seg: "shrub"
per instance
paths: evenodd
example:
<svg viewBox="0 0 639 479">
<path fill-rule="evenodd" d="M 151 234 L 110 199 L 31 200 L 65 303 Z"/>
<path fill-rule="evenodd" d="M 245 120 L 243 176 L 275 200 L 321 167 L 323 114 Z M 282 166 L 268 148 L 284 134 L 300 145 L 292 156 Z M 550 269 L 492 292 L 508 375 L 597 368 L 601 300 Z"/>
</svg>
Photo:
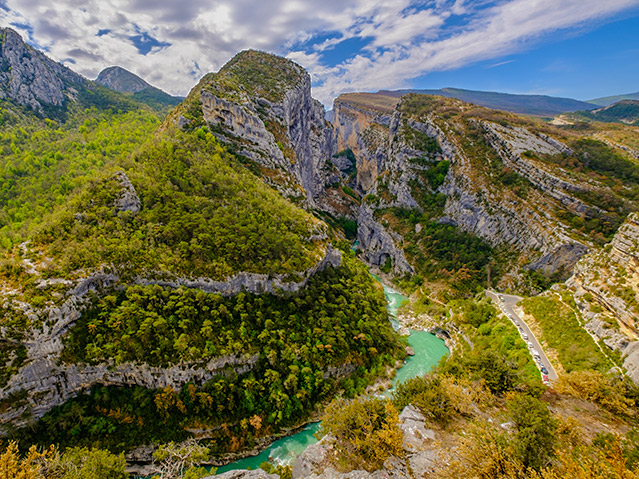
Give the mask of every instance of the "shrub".
<svg viewBox="0 0 639 479">
<path fill-rule="evenodd" d="M 592 401 L 597 403 L 615 414 L 632 415 L 636 413 L 635 406 L 636 400 L 629 396 L 629 389 L 624 382 L 618 379 L 612 378 L 598 371 L 576 371 L 561 376 L 554 386 L 558 392 L 580 398 Z"/>
<path fill-rule="evenodd" d="M 320 431 L 321 435 L 332 434 L 336 440 L 336 447 L 344 460 L 342 466 L 346 469 L 354 469 L 361 468 L 371 471 L 381 468 L 385 460 L 392 455 L 399 456 L 403 454 L 402 442 L 403 436 L 398 424 L 398 413 L 391 401 L 374 398 L 358 398 L 351 401 L 335 400 L 328 407 L 323 419 Z"/>
</svg>

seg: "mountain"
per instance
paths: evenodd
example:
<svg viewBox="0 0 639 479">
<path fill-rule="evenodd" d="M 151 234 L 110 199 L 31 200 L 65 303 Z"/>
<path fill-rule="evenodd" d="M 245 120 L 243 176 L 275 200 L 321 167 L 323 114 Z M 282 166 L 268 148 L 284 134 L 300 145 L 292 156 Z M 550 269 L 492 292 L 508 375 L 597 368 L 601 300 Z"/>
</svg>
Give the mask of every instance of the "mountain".
<svg viewBox="0 0 639 479">
<path fill-rule="evenodd" d="M 639 100 L 622 100 L 601 108 L 588 111 L 584 111 L 576 112 L 567 116 L 578 118 L 580 117 L 602 122 L 618 122 L 630 125 L 639 126 Z"/>
<path fill-rule="evenodd" d="M 588 104 L 589 103 L 601 106 L 607 106 L 620 101 L 625 100 L 639 100 L 639 91 L 634 93 L 624 94 L 620 95 L 616 95 L 607 97 L 597 98 L 592 100 L 588 100 Z"/>
<path fill-rule="evenodd" d="M 153 87 L 138 76 L 123 68 L 118 66 L 112 66 L 106 68 L 99 73 L 98 77 L 94 80 L 95 82 L 113 90 L 123 93 L 134 93 Z"/>
<path fill-rule="evenodd" d="M 0 32 L 0 99 L 25 107 L 35 112 L 40 116 L 60 120 L 65 120 L 69 111 L 75 107 L 84 108 L 94 106 L 100 109 L 114 108 L 113 109 L 129 110 L 138 108 L 134 102 L 88 80 L 59 63 L 55 62 L 42 53 L 24 42 L 19 34 L 10 28 L 2 28 Z"/>
<path fill-rule="evenodd" d="M 327 163 L 334 153 L 333 128 L 324 117 L 324 107 L 310 95 L 310 76 L 301 66 L 280 57 L 248 49 L 238 54 L 216 73 L 205 75 L 180 106 L 167 118 L 167 124 L 176 125 L 188 130 L 206 126 L 234 152 L 250 161 L 259 172 L 264 181 L 278 189 L 283 195 L 298 203 L 314 206 L 326 196 L 325 187 L 337 173 L 337 168 Z"/>
<path fill-rule="evenodd" d="M 101 71 L 95 81 L 97 83 L 117 92 L 128 94 L 134 99 L 150 106 L 156 109 L 161 109 L 174 106 L 180 103 L 183 98 L 179 97 L 174 97 L 159 89 L 150 85 L 143 79 L 129 71 L 119 66 L 111 66 Z"/>
<path fill-rule="evenodd" d="M 332 157 L 330 129 L 319 103 L 311 98 L 309 74 L 293 62 L 260 52 L 244 52 L 195 88 L 183 105 L 158 128 L 158 116 L 147 108 L 130 112 L 89 110 L 75 112 L 74 120 L 62 125 L 2 110 L 2 141 L 13 145 L 2 158 L 0 197 L 3 253 L 0 271 L 2 288 L 0 343 L 0 434 L 29 443 L 58 443 L 64 446 L 97 445 L 117 451 L 130 450 L 145 444 L 183 440 L 199 429 L 210 439 L 212 455 L 251 449 L 280 431 L 307 422 L 316 407 L 339 391 L 353 396 L 405 356 L 405 349 L 388 319 L 383 293 L 337 231 L 275 190 L 288 181 L 291 197 L 310 205 L 315 193 L 303 189 L 314 173 L 314 162 Z M 232 132 L 214 125 L 228 110 L 242 116 Z M 81 424 L 69 419 L 81 410 Z M 235 105 L 223 98 L 241 99 L 244 103 Z"/>
<path fill-rule="evenodd" d="M 543 95 L 513 94 L 468 90 L 453 88 L 444 88 L 432 90 L 406 90 L 390 91 L 382 90 L 377 93 L 388 96 L 400 97 L 409 93 L 436 95 L 457 99 L 494 109 L 507 111 L 520 114 L 547 117 L 551 117 L 561 113 L 570 112 L 578 110 L 588 110 L 596 107 L 594 104 L 568 98 L 555 97 Z"/>
</svg>

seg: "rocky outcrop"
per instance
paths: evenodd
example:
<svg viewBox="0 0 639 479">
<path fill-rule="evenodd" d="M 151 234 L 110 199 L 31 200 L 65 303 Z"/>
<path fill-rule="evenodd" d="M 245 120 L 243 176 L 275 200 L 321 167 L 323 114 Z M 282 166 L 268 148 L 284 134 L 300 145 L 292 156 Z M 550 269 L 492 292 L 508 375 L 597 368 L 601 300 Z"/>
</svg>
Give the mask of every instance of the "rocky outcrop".
<svg viewBox="0 0 639 479">
<path fill-rule="evenodd" d="M 387 259 L 391 260 L 393 272 L 399 275 L 406 273 L 412 273 L 413 269 L 406 259 L 403 250 L 397 246 L 397 242 L 401 244 L 402 238 L 397 234 L 385 229 L 382 225 L 375 220 L 372 209 L 364 204 L 360 209 L 358 220 L 358 235 L 359 247 L 362 251 L 362 258 L 368 263 L 373 265 L 382 266 L 386 263 Z"/>
<path fill-rule="evenodd" d="M 540 272 L 549 277 L 557 273 L 561 274 L 567 271 L 571 271 L 574 266 L 583 255 L 587 253 L 588 249 L 584 244 L 576 243 L 566 243 L 561 245 L 554 250 L 546 254 L 528 266 L 529 269 Z"/>
<path fill-rule="evenodd" d="M 41 114 L 45 114 L 50 106 L 62 108 L 67 101 L 77 93 L 72 86 L 85 86 L 89 83 L 86 79 L 60 64 L 50 59 L 40 52 L 24 42 L 19 34 L 10 28 L 2 28 L 0 32 L 0 98 L 10 99 Z"/>
<path fill-rule="evenodd" d="M 129 71 L 119 66 L 112 66 L 103 69 L 95 80 L 95 82 L 115 91 L 127 93 L 133 93 L 141 91 L 152 87 L 146 81 Z"/>
<path fill-rule="evenodd" d="M 538 164 L 522 155 L 526 152 L 532 152 L 538 154 L 557 154 L 563 152 L 571 152 L 570 148 L 546 135 L 542 138 L 535 135 L 522 127 L 507 127 L 490 122 L 484 121 L 480 123 L 486 133 L 486 137 L 491 145 L 500 156 L 506 166 L 511 168 L 529 181 L 547 195 L 557 200 L 565 207 L 576 212 L 593 216 L 602 214 L 604 211 L 596 207 L 589 205 L 569 194 L 571 192 L 581 193 L 592 190 L 590 186 L 582 182 L 578 184 L 563 179 L 545 170 Z"/>
<path fill-rule="evenodd" d="M 147 285 L 153 284 L 173 288 L 183 287 L 201 290 L 208 293 L 217 293 L 223 296 L 231 296 L 243 292 L 258 294 L 269 293 L 273 294 L 292 293 L 298 292 L 306 286 L 311 277 L 329 267 L 338 268 L 341 264 L 341 252 L 330 245 L 325 250 L 322 259 L 310 268 L 303 272 L 289 275 L 275 275 L 241 272 L 223 281 L 217 281 L 207 278 L 190 279 L 186 278 L 179 278 L 167 280 L 139 278 L 135 282 L 136 284 Z M 295 277 L 300 280 L 294 282 Z"/>
<path fill-rule="evenodd" d="M 623 364 L 628 374 L 635 382 L 639 383 L 639 213 L 631 213 L 618 231 L 609 245 L 585 255 L 575 266 L 574 275 L 567 281 L 567 285 L 573 290 L 576 302 L 586 321 L 586 327 L 612 349 L 620 351 L 625 357 Z"/>
<path fill-rule="evenodd" d="M 404 458 L 391 457 L 386 460 L 382 469 L 371 472 L 360 470 L 345 472 L 338 471 L 334 463 L 334 438 L 330 435 L 323 438 L 317 443 L 310 446 L 297 458 L 293 465 L 292 472 L 292 479 L 410 479 L 416 477 L 426 477 L 437 470 L 440 466 L 441 459 L 436 444 L 437 435 L 435 431 L 426 427 L 426 420 L 422 413 L 412 406 L 406 406 L 399 416 L 399 426 L 403 435 L 403 448 L 406 454 Z"/>
<path fill-rule="evenodd" d="M 129 211 L 134 214 L 139 212 L 141 207 L 141 202 L 133 185 L 130 181 L 125 172 L 119 172 L 115 175 L 115 179 L 120 183 L 121 187 L 120 195 L 116 201 L 116 209 L 120 212 Z"/>
<path fill-rule="evenodd" d="M 259 116 L 255 105 L 251 103 L 240 104 L 219 98 L 207 91 L 203 91 L 200 95 L 203 117 L 207 123 L 221 130 L 222 138 L 230 142 L 235 137 L 241 139 L 239 153 L 250 158 L 257 163 L 270 168 L 280 168 L 286 170 L 290 167 L 290 163 L 285 159 L 282 150 L 277 146 L 277 141 L 272 133 L 267 130 L 264 122 Z"/>
</svg>

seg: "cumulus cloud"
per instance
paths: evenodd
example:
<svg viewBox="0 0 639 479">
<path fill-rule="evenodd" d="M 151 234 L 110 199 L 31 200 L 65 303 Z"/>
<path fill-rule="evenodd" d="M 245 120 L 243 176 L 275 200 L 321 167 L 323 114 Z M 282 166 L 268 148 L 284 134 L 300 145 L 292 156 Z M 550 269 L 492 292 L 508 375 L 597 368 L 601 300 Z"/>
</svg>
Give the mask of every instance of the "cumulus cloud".
<svg viewBox="0 0 639 479">
<path fill-rule="evenodd" d="M 389 0 L 382 2 L 354 0 L 195 0 L 184 2 L 169 0 L 59 0 L 45 3 L 40 0 L 0 0 L 0 24 L 16 28 L 28 41 L 45 50 L 55 60 L 66 62 L 75 70 L 93 79 L 103 67 L 119 65 L 136 73 L 151 83 L 171 93 L 185 95 L 203 74 L 218 69 L 240 49 L 255 48 L 285 55 L 307 68 L 312 76 L 315 96 L 328 106 L 339 92 L 404 87 L 412 79 L 430 72 L 458 67 L 476 61 L 502 57 L 519 50 L 551 32 L 597 21 L 637 5 L 635 0 L 458 0 Z M 345 45 L 344 40 L 362 39 L 360 50 L 343 52 L 337 64 L 331 63 L 330 53 Z"/>
</svg>

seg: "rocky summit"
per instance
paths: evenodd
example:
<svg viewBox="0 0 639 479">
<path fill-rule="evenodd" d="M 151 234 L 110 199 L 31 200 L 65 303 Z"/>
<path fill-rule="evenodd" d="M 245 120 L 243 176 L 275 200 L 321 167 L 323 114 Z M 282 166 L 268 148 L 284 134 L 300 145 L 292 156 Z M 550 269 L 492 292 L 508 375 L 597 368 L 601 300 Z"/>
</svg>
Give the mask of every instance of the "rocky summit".
<svg viewBox="0 0 639 479">
<path fill-rule="evenodd" d="M 146 81 L 129 71 L 119 66 L 112 66 L 106 68 L 100 72 L 95 82 L 113 90 L 124 93 L 135 93 L 152 87 Z"/>
</svg>

